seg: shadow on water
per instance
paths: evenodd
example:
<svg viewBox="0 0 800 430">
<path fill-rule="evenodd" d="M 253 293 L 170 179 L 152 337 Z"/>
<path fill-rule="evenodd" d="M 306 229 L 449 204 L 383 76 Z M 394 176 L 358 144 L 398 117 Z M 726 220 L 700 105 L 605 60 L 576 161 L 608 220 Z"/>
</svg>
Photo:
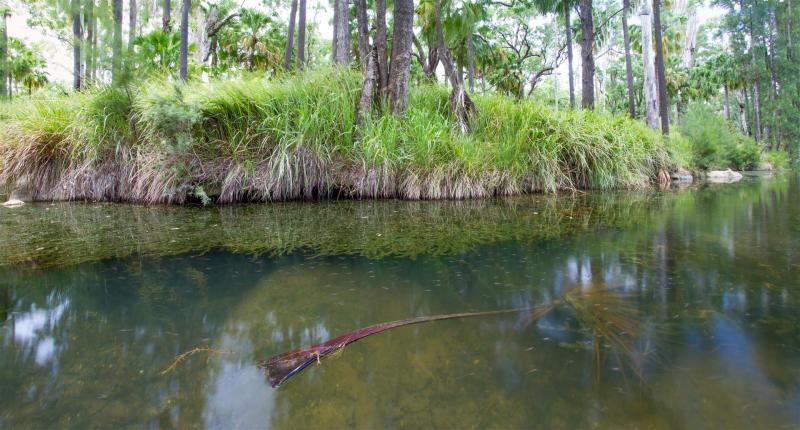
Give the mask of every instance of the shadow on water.
<svg viewBox="0 0 800 430">
<path fill-rule="evenodd" d="M 784 177 L 652 194 L 607 194 L 557 198 L 543 196 L 483 202 L 343 202 L 215 208 L 152 208 L 90 204 L 25 205 L 26 212 L 1 213 L 0 230 L 14 241 L 0 243 L 0 259 L 5 260 L 0 289 L 0 425 L 4 427 L 176 427 L 373 428 L 377 427 L 448 428 L 586 428 L 790 428 L 800 426 L 800 223 L 800 177 Z M 419 316 L 537 306 L 563 299 L 567 302 L 536 321 L 523 314 L 446 321 L 398 328 L 351 345 L 323 365 L 313 365 L 275 391 L 254 363 L 271 356 L 376 323 Z M 202 346 L 232 353 L 192 356 L 167 375 L 161 373 L 178 354 Z"/>
</svg>

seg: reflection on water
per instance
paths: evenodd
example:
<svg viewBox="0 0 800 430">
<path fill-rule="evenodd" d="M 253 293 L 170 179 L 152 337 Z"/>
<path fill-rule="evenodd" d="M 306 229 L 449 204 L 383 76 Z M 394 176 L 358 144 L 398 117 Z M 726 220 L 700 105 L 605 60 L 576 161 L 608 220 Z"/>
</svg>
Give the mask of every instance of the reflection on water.
<svg viewBox="0 0 800 430">
<path fill-rule="evenodd" d="M 29 223 L 49 232 L 60 231 L 58 247 L 75 240 L 82 251 L 62 260 L 29 257 L 36 249 L 22 244 L 0 246 L 7 265 L 0 277 L 0 427 L 89 427 L 462 428 L 796 428 L 800 423 L 800 177 L 790 176 L 646 195 L 517 199 L 509 202 L 463 203 L 343 202 L 319 205 L 316 211 L 289 206 L 212 209 L 158 209 L 148 220 L 139 207 L 119 214 L 114 207 L 87 205 L 28 205 L 26 210 L 69 211 L 72 221 L 29 212 L 26 220 L 0 221 L 1 229 L 45 241 L 35 232 L 20 229 Z M 563 306 L 534 322 L 523 314 L 445 321 L 399 328 L 348 346 L 340 356 L 313 366 L 273 391 L 255 361 L 374 323 L 417 316 L 531 306 L 575 294 L 588 296 L 608 294 L 582 312 Z M 620 346 L 592 320 L 593 316 L 637 332 L 634 348 L 642 367 L 634 372 Z M 202 345 L 232 353 L 193 356 L 171 373 L 161 374 L 177 354 Z M 120 232 L 112 246 L 105 224 L 90 225 L 87 220 L 102 222 L 108 214 Z M 162 238 L 163 249 L 137 242 L 130 234 Z M 204 244 L 199 228 L 225 222 L 222 234 L 209 229 Z M 279 237 L 250 237 L 268 227 Z M 393 236 L 390 244 L 376 240 L 378 234 Z M 164 233 L 189 225 L 184 235 Z"/>
</svg>

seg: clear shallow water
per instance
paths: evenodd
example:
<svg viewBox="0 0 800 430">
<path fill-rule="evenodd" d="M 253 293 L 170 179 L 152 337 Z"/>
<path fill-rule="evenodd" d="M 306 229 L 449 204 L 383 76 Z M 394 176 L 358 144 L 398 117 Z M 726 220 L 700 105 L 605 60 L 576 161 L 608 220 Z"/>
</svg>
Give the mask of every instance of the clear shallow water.
<svg viewBox="0 0 800 430">
<path fill-rule="evenodd" d="M 0 215 L 0 427 L 417 428 L 800 428 L 800 176 L 789 175 L 734 184 L 658 192 L 522 198 L 479 202 L 345 202 L 240 206 L 223 208 L 147 208 L 121 205 L 33 204 Z M 565 296 L 582 297 L 533 322 L 524 314 L 444 321 L 395 329 L 347 346 L 341 355 L 312 366 L 275 391 L 255 365 L 258 360 L 378 322 L 424 315 L 562 303 Z M 203 345 L 226 353 L 193 355 L 172 372 L 160 373 L 181 353 Z M 617 320 L 636 328 L 616 343 L 603 336 L 603 325 Z"/>
</svg>

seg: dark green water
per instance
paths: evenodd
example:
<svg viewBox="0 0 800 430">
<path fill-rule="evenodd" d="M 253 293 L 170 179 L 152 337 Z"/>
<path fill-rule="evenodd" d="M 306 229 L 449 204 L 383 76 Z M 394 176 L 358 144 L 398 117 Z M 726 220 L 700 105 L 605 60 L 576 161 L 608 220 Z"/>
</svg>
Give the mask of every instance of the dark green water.
<svg viewBox="0 0 800 430">
<path fill-rule="evenodd" d="M 234 206 L 219 208 L 155 208 L 102 204 L 29 204 L 0 214 L 0 428 L 194 428 L 645 428 L 800 428 L 800 176 L 786 175 L 732 184 L 650 192 L 526 197 L 494 201 L 450 202 L 344 202 Z M 312 366 L 274 390 L 254 364 L 260 359 L 375 323 L 423 315 L 520 307 L 556 302 L 556 308 L 537 322 L 524 314 L 445 321 L 400 328 L 347 346 L 341 355 Z M 162 375 L 177 354 L 205 345 L 224 353 L 198 353 Z"/>
</svg>

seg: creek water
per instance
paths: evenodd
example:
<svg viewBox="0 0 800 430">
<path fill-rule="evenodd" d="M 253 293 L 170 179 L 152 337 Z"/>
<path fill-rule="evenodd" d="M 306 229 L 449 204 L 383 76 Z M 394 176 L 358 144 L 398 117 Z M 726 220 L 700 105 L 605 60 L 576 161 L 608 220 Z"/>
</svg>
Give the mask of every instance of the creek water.
<svg viewBox="0 0 800 430">
<path fill-rule="evenodd" d="M 548 428 L 727 428 L 800 428 L 800 175 L 788 174 L 723 185 L 698 185 L 684 189 L 526 197 L 460 202 L 343 201 L 214 207 L 146 207 L 120 204 L 36 203 L 0 211 L 0 428 Z M 441 321 L 394 329 L 365 339 L 300 373 L 273 390 L 256 361 L 375 323 L 418 316 L 532 306 L 550 303 L 555 309 L 536 321 L 525 313 Z M 188 356 L 168 370 L 178 355 L 196 348 L 209 348 Z"/>
</svg>

